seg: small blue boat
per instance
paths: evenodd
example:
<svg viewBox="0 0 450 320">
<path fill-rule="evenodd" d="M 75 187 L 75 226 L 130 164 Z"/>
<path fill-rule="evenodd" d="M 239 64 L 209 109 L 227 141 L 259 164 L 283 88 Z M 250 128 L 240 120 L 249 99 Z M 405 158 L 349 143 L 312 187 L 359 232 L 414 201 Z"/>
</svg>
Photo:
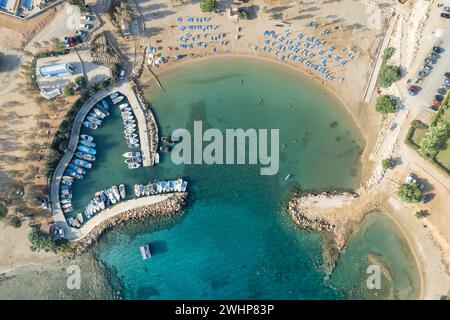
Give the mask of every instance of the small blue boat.
<svg viewBox="0 0 450 320">
<path fill-rule="evenodd" d="M 72 169 L 68 169 L 65 171 L 65 175 L 66 173 L 67 175 L 75 177 L 77 179 L 83 179 L 83 175 L 80 174 L 75 172 L 76 171 L 70 170 Z"/>
<path fill-rule="evenodd" d="M 109 106 L 107 102 L 105 101 L 107 100 L 102 100 L 101 102 L 103 107 L 108 110 L 109 108 Z"/>
<path fill-rule="evenodd" d="M 94 129 L 94 130 L 98 128 L 98 125 L 89 121 L 84 121 L 83 124 L 86 128 L 93 129 Z"/>
<path fill-rule="evenodd" d="M 79 167 L 73 163 L 70 163 L 68 167 L 70 169 L 76 172 L 77 173 L 82 175 L 86 173 L 86 170 L 82 168 Z"/>
<path fill-rule="evenodd" d="M 94 155 L 96 154 L 96 150 L 93 148 L 82 145 L 78 145 L 77 149 L 80 151 L 88 153 Z"/>
</svg>

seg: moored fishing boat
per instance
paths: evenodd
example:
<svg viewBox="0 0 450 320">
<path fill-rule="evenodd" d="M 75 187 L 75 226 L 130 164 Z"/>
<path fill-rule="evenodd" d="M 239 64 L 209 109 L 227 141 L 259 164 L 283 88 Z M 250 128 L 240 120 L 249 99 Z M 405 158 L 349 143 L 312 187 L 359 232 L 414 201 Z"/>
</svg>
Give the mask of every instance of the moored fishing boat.
<svg viewBox="0 0 450 320">
<path fill-rule="evenodd" d="M 87 141 L 93 141 L 93 137 L 91 136 L 86 134 L 82 134 L 81 137 L 83 139 Z"/>
<path fill-rule="evenodd" d="M 139 148 L 140 146 L 140 144 L 138 143 L 134 143 L 136 144 L 129 144 L 128 147 L 132 149 L 135 148 Z"/>
<path fill-rule="evenodd" d="M 83 213 L 86 218 L 89 219 L 91 218 L 91 213 L 86 206 L 85 209 Z"/>
<path fill-rule="evenodd" d="M 110 204 L 111 203 L 107 195 L 103 189 L 100 193 L 100 196 L 105 205 L 105 207 L 108 207 Z"/>
<path fill-rule="evenodd" d="M 97 192 L 96 195 L 95 200 L 99 206 L 101 210 L 104 210 L 105 208 L 106 207 L 104 202 L 100 195 L 100 192 Z"/>
<path fill-rule="evenodd" d="M 136 128 L 136 124 L 134 122 L 133 124 L 129 124 L 125 126 L 125 129 L 132 129 Z"/>
<path fill-rule="evenodd" d="M 117 186 L 113 185 L 115 186 L 112 186 L 112 190 L 113 194 L 118 202 L 121 200 L 119 191 L 118 190 Z"/>
<path fill-rule="evenodd" d="M 124 104 L 120 104 L 119 107 L 121 110 L 130 106 L 129 105 L 128 103 L 122 103 Z"/>
<path fill-rule="evenodd" d="M 108 110 L 109 108 L 109 106 L 106 100 L 102 100 L 101 103 L 104 108 Z"/>
<path fill-rule="evenodd" d="M 132 134 L 125 134 L 125 138 L 128 139 L 134 139 L 138 137 L 139 136 L 135 133 L 130 133 Z"/>
<path fill-rule="evenodd" d="M 87 120 L 99 126 L 102 124 L 102 121 L 99 119 L 95 117 L 91 116 L 87 116 Z"/>
<path fill-rule="evenodd" d="M 127 144 L 135 144 L 139 142 L 139 140 L 134 138 L 132 139 L 126 139 Z"/>
<path fill-rule="evenodd" d="M 115 197 L 111 188 L 110 188 L 106 190 L 107 192 L 107 194 L 112 204 L 115 204 L 117 201 Z"/>
<path fill-rule="evenodd" d="M 124 134 L 132 134 L 137 130 L 134 128 L 128 128 L 124 130 Z"/>
<path fill-rule="evenodd" d="M 138 197 L 140 196 L 140 189 L 138 184 L 135 184 L 134 187 L 135 196 Z"/>
<path fill-rule="evenodd" d="M 171 150 L 169 146 L 160 146 L 159 149 L 159 151 L 164 152 L 170 152 Z"/>
<path fill-rule="evenodd" d="M 135 169 L 140 167 L 141 165 L 139 163 L 133 162 L 134 163 L 129 163 L 128 166 L 129 169 Z"/>
<path fill-rule="evenodd" d="M 66 169 L 65 173 L 70 176 L 76 177 L 75 178 L 80 180 L 83 179 L 83 175 L 80 174 L 70 169 Z"/>
<path fill-rule="evenodd" d="M 121 115 L 123 118 L 130 117 L 128 116 L 133 116 L 132 112 L 122 110 Z"/>
<path fill-rule="evenodd" d="M 80 212 L 77 214 L 77 218 L 80 223 L 83 223 L 84 220 L 82 215 Z"/>
<path fill-rule="evenodd" d="M 84 121 L 83 124 L 86 128 L 93 129 L 94 129 L 94 130 L 98 128 L 98 125 L 89 121 Z"/>
<path fill-rule="evenodd" d="M 128 158 L 139 157 L 141 156 L 141 153 L 136 151 L 133 152 L 129 151 L 131 152 L 127 152 L 123 154 L 123 156 Z"/>
<path fill-rule="evenodd" d="M 81 145 L 79 145 L 78 144 L 77 149 L 80 151 L 88 153 L 94 155 L 96 154 L 96 150 L 93 148 Z"/>
<path fill-rule="evenodd" d="M 115 92 L 111 94 L 110 97 L 111 99 L 115 99 L 117 96 L 118 98 L 119 92 Z"/>
<path fill-rule="evenodd" d="M 131 112 L 132 109 L 129 107 L 124 107 L 120 109 L 122 110 L 120 111 L 125 112 Z"/>
<path fill-rule="evenodd" d="M 119 187 L 119 192 L 122 199 L 125 199 L 126 195 L 126 190 L 124 184 L 120 184 Z"/>
<path fill-rule="evenodd" d="M 96 200 L 94 199 L 93 198 L 90 202 L 90 203 L 94 209 L 96 211 L 94 212 L 98 212 L 100 211 L 100 207 Z"/>
<path fill-rule="evenodd" d="M 68 167 L 70 169 L 74 171 L 79 174 L 84 175 L 86 172 L 86 170 L 72 163 L 70 163 Z"/>
<path fill-rule="evenodd" d="M 80 140 L 80 144 L 90 147 L 94 147 L 97 145 L 94 142 L 85 140 L 81 139 L 83 140 Z"/>
<path fill-rule="evenodd" d="M 106 114 L 101 111 L 97 108 L 93 108 L 94 113 L 99 117 L 102 119 L 104 119 L 106 116 Z"/>
<path fill-rule="evenodd" d="M 138 157 L 134 157 L 136 158 L 127 158 L 123 161 L 127 164 L 134 163 L 132 162 L 140 163 L 142 162 L 142 158 Z"/>
<path fill-rule="evenodd" d="M 112 100 L 113 104 L 117 104 L 122 101 L 125 97 L 123 96 L 119 96 L 113 99 Z"/>
<path fill-rule="evenodd" d="M 181 190 L 183 192 L 185 192 L 187 188 L 187 181 L 183 180 Z"/>
<path fill-rule="evenodd" d="M 73 159 L 72 162 L 77 165 L 84 168 L 88 169 L 92 168 L 92 164 L 89 162 L 85 160 L 81 159 Z"/>
<path fill-rule="evenodd" d="M 170 137 L 166 136 L 162 136 L 161 139 L 162 142 L 166 144 L 171 146 L 175 144 L 175 143 Z"/>
<path fill-rule="evenodd" d="M 96 159 L 96 158 L 93 154 L 89 154 L 84 152 L 77 151 L 76 153 L 75 151 L 75 155 L 79 158 L 87 161 L 95 161 Z"/>
</svg>

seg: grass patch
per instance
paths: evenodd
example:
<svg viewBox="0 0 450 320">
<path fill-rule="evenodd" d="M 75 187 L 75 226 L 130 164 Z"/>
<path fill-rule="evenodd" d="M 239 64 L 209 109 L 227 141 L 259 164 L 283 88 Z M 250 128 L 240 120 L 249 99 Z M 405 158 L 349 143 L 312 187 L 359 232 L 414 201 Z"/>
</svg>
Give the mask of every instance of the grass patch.
<svg viewBox="0 0 450 320">
<path fill-rule="evenodd" d="M 420 143 L 425 136 L 427 132 L 427 129 L 419 128 L 415 128 L 415 129 L 411 138 L 411 142 L 418 146 L 420 145 Z"/>
</svg>

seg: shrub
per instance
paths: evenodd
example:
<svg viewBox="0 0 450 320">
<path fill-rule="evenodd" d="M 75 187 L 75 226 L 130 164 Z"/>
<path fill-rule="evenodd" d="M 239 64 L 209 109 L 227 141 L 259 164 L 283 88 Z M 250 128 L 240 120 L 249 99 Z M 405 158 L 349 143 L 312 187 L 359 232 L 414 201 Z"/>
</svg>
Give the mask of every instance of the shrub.
<svg viewBox="0 0 450 320">
<path fill-rule="evenodd" d="M 0 219 L 5 217 L 7 214 L 7 210 L 8 212 L 6 204 L 4 202 L 0 200 Z"/>
<path fill-rule="evenodd" d="M 395 160 L 392 158 L 382 159 L 382 166 L 384 171 L 385 169 L 385 171 L 389 169 L 393 168 L 394 164 L 395 164 Z"/>
<path fill-rule="evenodd" d="M 386 88 L 391 86 L 394 82 L 398 81 L 401 77 L 401 72 L 399 67 L 385 64 L 383 64 L 380 70 L 380 72 L 378 80 L 380 86 Z"/>
<path fill-rule="evenodd" d="M 422 192 L 416 182 L 409 184 L 402 184 L 399 188 L 397 192 L 397 194 L 400 198 L 403 201 L 409 203 L 416 203 L 420 202 L 422 196 Z"/>
<path fill-rule="evenodd" d="M 238 11 L 238 15 L 240 19 L 244 20 L 248 20 L 248 13 L 245 9 L 241 8 Z"/>
<path fill-rule="evenodd" d="M 73 96 L 75 93 L 74 87 L 72 83 L 69 83 L 64 86 L 63 91 L 64 96 L 68 97 L 69 96 Z"/>
<path fill-rule="evenodd" d="M 50 235 L 42 232 L 38 230 L 33 230 L 28 234 L 28 238 L 32 251 L 40 251 L 42 250 L 46 252 L 53 251 L 55 251 L 55 244 Z"/>
<path fill-rule="evenodd" d="M 421 219 L 429 215 L 430 215 L 428 211 L 426 210 L 420 210 L 418 211 L 417 211 L 415 215 L 417 219 Z"/>
<path fill-rule="evenodd" d="M 395 48 L 391 47 L 387 47 L 386 49 L 385 47 L 383 54 L 382 59 L 386 61 L 387 60 L 395 53 Z"/>
<path fill-rule="evenodd" d="M 75 79 L 75 82 L 80 88 L 84 88 L 86 85 L 86 78 L 85 80 L 84 76 L 80 76 Z"/>
<path fill-rule="evenodd" d="M 200 5 L 201 10 L 204 12 L 213 12 L 216 8 L 216 4 L 215 0 L 201 0 Z"/>
<path fill-rule="evenodd" d="M 382 96 L 380 96 L 377 100 L 375 107 L 376 107 L 376 110 L 384 115 L 386 115 L 390 113 L 395 113 L 396 111 L 396 102 L 394 98 L 390 96 L 386 95 Z"/>
<path fill-rule="evenodd" d="M 22 224 L 21 225 L 21 220 L 17 217 L 15 216 L 10 220 L 9 225 L 12 226 L 14 228 L 20 228 Z"/>
<path fill-rule="evenodd" d="M 411 126 L 416 129 L 426 129 L 429 127 L 426 124 L 419 120 L 414 120 L 411 122 Z"/>
</svg>

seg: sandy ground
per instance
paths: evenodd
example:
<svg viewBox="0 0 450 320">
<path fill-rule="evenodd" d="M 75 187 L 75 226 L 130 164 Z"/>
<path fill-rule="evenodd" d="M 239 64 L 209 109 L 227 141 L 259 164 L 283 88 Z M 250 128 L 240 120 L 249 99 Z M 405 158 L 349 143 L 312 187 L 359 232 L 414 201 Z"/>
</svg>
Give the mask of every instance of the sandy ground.
<svg viewBox="0 0 450 320">
<path fill-rule="evenodd" d="M 38 264 L 56 259 L 56 255 L 52 253 L 36 252 L 31 251 L 27 238 L 27 235 L 30 229 L 24 221 L 19 229 L 15 229 L 8 225 L 4 222 L 0 222 L 0 274 L 9 272 L 17 268 L 30 265 Z"/>
</svg>

